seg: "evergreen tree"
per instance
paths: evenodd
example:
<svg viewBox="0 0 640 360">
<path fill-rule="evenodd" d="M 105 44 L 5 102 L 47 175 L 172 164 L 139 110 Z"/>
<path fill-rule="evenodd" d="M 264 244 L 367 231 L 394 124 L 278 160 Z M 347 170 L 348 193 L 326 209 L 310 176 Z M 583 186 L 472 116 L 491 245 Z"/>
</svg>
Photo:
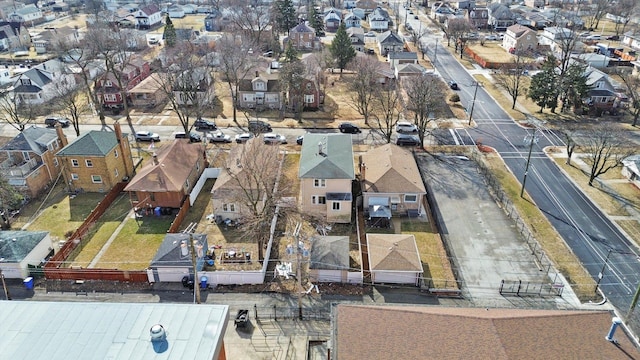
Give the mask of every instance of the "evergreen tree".
<svg viewBox="0 0 640 360">
<path fill-rule="evenodd" d="M 533 76 L 532 76 L 529 90 L 527 96 L 534 101 L 537 105 L 541 107 L 540 112 L 542 112 L 547 106 L 554 113 L 557 106 L 557 99 L 558 93 L 556 81 L 559 79 L 556 73 L 556 58 L 553 56 L 549 56 L 543 64 L 542 71 Z"/>
<path fill-rule="evenodd" d="M 274 28 L 276 28 L 280 33 L 284 33 L 288 34 L 290 29 L 294 27 L 297 23 L 297 20 L 294 6 L 292 0 L 276 0 L 273 5 L 273 11 L 272 18 L 275 24 Z"/>
<path fill-rule="evenodd" d="M 317 11 L 314 4 L 310 4 L 308 14 L 309 24 L 315 31 L 316 36 L 321 37 L 325 35 L 324 23 L 322 18 L 322 14 Z"/>
<path fill-rule="evenodd" d="M 165 26 L 163 36 L 164 41 L 166 46 L 168 47 L 172 47 L 176 44 L 177 38 L 176 31 L 174 26 L 168 14 L 166 15 Z"/>
<path fill-rule="evenodd" d="M 303 89 L 305 69 L 304 66 L 298 57 L 298 53 L 289 42 L 285 51 L 283 65 L 280 71 L 280 87 L 283 93 L 283 98 L 287 98 L 287 108 L 290 108 L 294 113 L 296 118 L 300 121 L 302 120 L 301 116 L 303 108 Z"/>
<path fill-rule="evenodd" d="M 566 111 L 571 106 L 575 108 L 582 107 L 583 99 L 588 97 L 589 92 L 592 88 L 587 83 L 587 79 L 586 66 L 578 63 L 571 63 L 568 67 L 562 80 L 560 86 L 562 93 L 561 100 L 562 98 L 562 112 Z"/>
<path fill-rule="evenodd" d="M 339 27 L 329 49 L 333 58 L 334 58 L 337 67 L 340 68 L 341 74 L 343 70 L 347 65 L 356 55 L 356 50 L 352 47 L 351 42 L 347 34 L 346 29 L 343 21 Z"/>
</svg>

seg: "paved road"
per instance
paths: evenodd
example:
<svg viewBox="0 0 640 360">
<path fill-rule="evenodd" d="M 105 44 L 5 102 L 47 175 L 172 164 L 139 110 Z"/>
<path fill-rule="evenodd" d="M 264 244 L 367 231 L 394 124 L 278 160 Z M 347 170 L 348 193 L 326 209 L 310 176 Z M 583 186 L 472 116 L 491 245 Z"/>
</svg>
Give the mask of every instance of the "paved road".
<svg viewBox="0 0 640 360">
<path fill-rule="evenodd" d="M 526 190 L 541 210 L 547 217 L 595 280 L 606 262 L 604 273 L 600 286 L 610 301 L 619 309 L 624 312 L 628 309 L 634 292 L 640 281 L 640 263 L 637 256 L 638 250 L 601 211 L 597 209 L 544 153 L 542 148 L 552 145 L 562 145 L 562 140 L 552 132 L 543 128 L 535 132 L 540 141 L 533 144 L 530 165 L 526 182 Z M 527 135 L 531 135 L 532 130 L 523 128 L 516 124 L 508 115 L 483 88 L 479 86 L 474 107 L 473 118 L 478 127 L 472 129 L 457 129 L 449 142 L 470 145 L 481 142 L 494 148 L 501 154 L 510 170 L 519 180 L 524 177 L 530 141 Z M 455 80 L 462 86 L 459 92 L 462 104 L 468 108 L 472 105 L 475 80 L 446 50 L 440 48 L 437 53 L 437 70 L 445 80 Z M 423 41 L 429 44 L 434 42 L 433 36 L 427 36 Z M 427 54 L 433 60 L 435 54 L 433 46 Z M 440 132 L 440 137 L 446 138 L 446 133 Z"/>
</svg>

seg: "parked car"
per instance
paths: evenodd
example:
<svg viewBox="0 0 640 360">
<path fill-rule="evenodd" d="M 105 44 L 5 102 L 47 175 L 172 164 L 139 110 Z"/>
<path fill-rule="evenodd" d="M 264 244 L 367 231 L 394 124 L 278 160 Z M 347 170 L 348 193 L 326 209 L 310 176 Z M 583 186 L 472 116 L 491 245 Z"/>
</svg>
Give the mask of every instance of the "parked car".
<svg viewBox="0 0 640 360">
<path fill-rule="evenodd" d="M 197 130 L 213 130 L 217 129 L 215 122 L 209 120 L 201 119 L 203 118 L 198 118 L 194 123 L 194 128 Z"/>
<path fill-rule="evenodd" d="M 404 121 L 398 121 L 396 125 L 396 132 L 399 133 L 414 133 L 418 132 L 418 129 L 416 125 L 410 122 Z"/>
<path fill-rule="evenodd" d="M 367 54 L 371 55 L 375 55 L 375 50 L 372 48 L 367 48 L 366 51 Z"/>
<path fill-rule="evenodd" d="M 418 137 L 419 136 L 407 134 L 398 134 L 396 140 L 396 144 L 400 146 L 418 146 L 420 145 L 420 141 Z"/>
<path fill-rule="evenodd" d="M 449 87 L 453 90 L 458 90 L 459 88 L 458 84 L 454 81 L 453 80 L 448 82 Z"/>
<path fill-rule="evenodd" d="M 617 35 L 613 35 L 609 36 L 606 39 L 608 40 L 612 40 L 617 41 L 621 38 Z"/>
<path fill-rule="evenodd" d="M 361 133 L 361 131 L 359 127 L 353 124 L 346 122 L 340 124 L 338 130 L 342 133 L 349 133 L 354 134 Z"/>
<path fill-rule="evenodd" d="M 266 122 L 258 120 L 250 120 L 248 125 L 249 129 L 250 132 L 255 133 L 265 133 L 272 132 L 272 128 L 270 124 Z"/>
<path fill-rule="evenodd" d="M 207 140 L 211 143 L 231 143 L 232 141 L 230 136 L 225 134 L 220 131 L 216 131 L 218 132 L 207 134 Z"/>
<path fill-rule="evenodd" d="M 419 18 L 419 16 L 418 15 L 414 15 L 414 19 L 418 20 Z"/>
<path fill-rule="evenodd" d="M 59 123 L 61 127 L 65 128 L 70 126 L 71 122 L 69 119 L 62 117 L 47 117 L 45 120 L 45 125 L 48 127 L 55 127 Z"/>
<path fill-rule="evenodd" d="M 585 38 L 587 40 L 593 41 L 600 40 L 601 40 L 601 35 L 597 34 L 592 34 L 594 35 L 590 35 Z"/>
<path fill-rule="evenodd" d="M 497 35 L 496 35 L 490 34 L 492 35 L 487 35 L 485 38 L 485 40 L 491 41 L 495 41 L 499 39 L 498 38 Z"/>
<path fill-rule="evenodd" d="M 135 134 L 135 140 L 138 141 L 160 141 L 160 138 L 158 134 L 152 132 L 146 131 L 137 131 Z"/>
<path fill-rule="evenodd" d="M 364 34 L 366 35 L 363 36 L 368 37 L 376 37 L 376 34 L 372 31 L 370 31 Z"/>
<path fill-rule="evenodd" d="M 287 144 L 287 142 L 286 137 L 280 134 L 274 133 L 267 133 L 263 135 L 263 139 L 265 144 Z"/>
<path fill-rule="evenodd" d="M 194 132 L 191 132 L 188 137 L 191 143 L 192 142 L 202 142 L 202 137 L 198 134 Z M 182 131 L 181 132 L 177 132 L 174 134 L 174 138 L 177 139 L 186 139 L 187 137 L 186 133 Z"/>
<path fill-rule="evenodd" d="M 241 144 L 239 143 L 244 143 L 253 138 L 253 135 L 250 133 L 243 133 L 235 136 L 235 142 Z"/>
</svg>

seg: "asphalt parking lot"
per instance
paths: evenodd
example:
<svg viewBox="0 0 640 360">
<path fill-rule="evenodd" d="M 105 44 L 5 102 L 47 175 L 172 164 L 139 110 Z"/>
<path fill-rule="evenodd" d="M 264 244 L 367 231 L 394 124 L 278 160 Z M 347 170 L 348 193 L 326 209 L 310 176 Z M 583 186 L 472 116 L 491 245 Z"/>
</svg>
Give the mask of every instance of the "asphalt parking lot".
<svg viewBox="0 0 640 360">
<path fill-rule="evenodd" d="M 418 164 L 424 178 L 435 198 L 434 211 L 438 211 L 444 223 L 442 227 L 448 247 L 453 258 L 453 264 L 463 283 L 463 294 L 477 306 L 490 306 L 494 307 L 513 306 L 512 301 L 500 295 L 499 290 L 501 280 L 522 280 L 523 282 L 538 283 L 549 281 L 545 271 L 539 270 L 529 249 L 516 230 L 514 224 L 492 198 L 475 162 L 460 156 L 418 154 Z"/>
</svg>

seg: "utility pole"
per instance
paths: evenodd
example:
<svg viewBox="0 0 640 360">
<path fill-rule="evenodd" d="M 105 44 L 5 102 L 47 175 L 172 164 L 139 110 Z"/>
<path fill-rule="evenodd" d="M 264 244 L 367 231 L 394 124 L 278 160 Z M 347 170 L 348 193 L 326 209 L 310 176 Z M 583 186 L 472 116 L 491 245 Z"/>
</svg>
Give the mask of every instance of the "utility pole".
<svg viewBox="0 0 640 360">
<path fill-rule="evenodd" d="M 301 227 L 301 223 L 298 223 L 294 231 L 294 238 L 295 240 L 297 265 L 296 276 L 298 284 L 298 289 L 299 293 L 297 298 L 298 312 L 298 316 L 299 320 L 303 320 L 302 301 L 303 292 L 302 281 L 302 272 L 301 268 L 302 256 L 302 248 L 299 236 L 299 234 Z"/>
<path fill-rule="evenodd" d="M 475 104 L 479 83 L 477 80 L 475 83 L 475 87 L 474 94 L 470 111 L 468 125 L 471 126 L 472 118 Z"/>
<path fill-rule="evenodd" d="M 537 130 L 536 128 L 533 133 L 533 134 L 530 135 L 531 139 L 530 141 L 528 155 L 524 174 L 521 191 L 520 193 L 520 197 L 523 198 L 523 193 L 524 193 L 527 176 L 528 171 L 530 163 L 530 160 L 534 143 L 537 143 L 538 139 L 535 134 Z M 525 142 L 527 140 L 526 136 L 525 138 Z"/>
<path fill-rule="evenodd" d="M 627 321 L 629 321 L 630 317 L 631 316 L 640 296 L 640 284 L 639 284 L 637 289 L 632 300 L 631 304 L 626 316 Z"/>
<path fill-rule="evenodd" d="M 6 285 L 4 274 L 3 275 L 1 268 L 0 270 L 0 280 L 1 280 L 5 295 L 7 301 L 8 300 L 12 300 L 12 299 L 9 293 L 8 289 Z"/>
<path fill-rule="evenodd" d="M 193 234 L 189 232 L 189 238 L 191 257 L 192 264 L 194 275 L 194 303 L 201 304 L 201 301 L 199 285 L 197 269 L 196 257 L 194 241 Z"/>
<path fill-rule="evenodd" d="M 596 294 L 598 291 L 599 285 L 603 277 L 604 271 L 606 267 L 610 256 L 612 252 L 612 249 L 608 249 L 608 252 L 606 257 L 602 268 L 598 275 L 598 280 L 596 284 L 595 291 Z"/>
</svg>

